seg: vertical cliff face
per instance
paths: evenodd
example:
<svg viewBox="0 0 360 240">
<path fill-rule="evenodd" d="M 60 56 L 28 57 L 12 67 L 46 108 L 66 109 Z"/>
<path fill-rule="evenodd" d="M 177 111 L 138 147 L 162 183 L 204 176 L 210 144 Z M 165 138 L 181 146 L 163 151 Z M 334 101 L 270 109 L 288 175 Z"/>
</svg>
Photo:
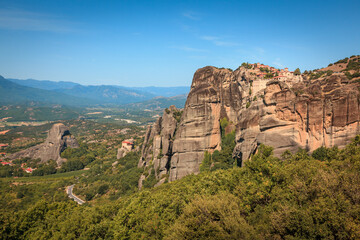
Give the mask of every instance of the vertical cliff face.
<svg viewBox="0 0 360 240">
<path fill-rule="evenodd" d="M 182 111 L 178 109 L 174 106 L 170 106 L 169 109 L 165 109 L 162 117 L 161 117 L 152 125 L 148 127 L 145 136 L 142 152 L 141 158 L 139 162 L 138 167 L 144 167 L 148 169 L 150 175 L 152 168 L 157 169 L 155 173 L 157 178 L 160 179 L 164 177 L 164 175 L 168 174 L 170 167 L 170 162 L 173 155 L 173 150 L 172 152 L 174 137 L 181 117 Z M 144 181 L 145 176 L 141 177 Z"/>
<path fill-rule="evenodd" d="M 286 150 L 294 152 L 299 148 L 305 148 L 311 152 L 322 146 L 331 147 L 336 146 L 341 147 L 345 145 L 354 137 L 359 133 L 359 97 L 358 82 L 349 83 L 344 75 L 334 75 L 315 82 L 302 83 L 294 86 L 297 88 L 290 89 L 285 83 L 278 81 L 272 81 L 267 84 L 263 101 L 255 102 L 250 108 L 240 111 L 237 132 L 237 144 L 233 155 L 244 160 L 248 159 L 251 154 L 255 152 L 258 145 L 262 143 L 274 147 L 274 151 L 275 155 L 279 155 Z"/>
<path fill-rule="evenodd" d="M 343 146 L 359 132 L 359 84 L 357 80 L 349 81 L 343 73 L 337 73 L 314 80 L 308 80 L 289 72 L 283 72 L 283 76 L 264 78 L 254 66 L 244 66 L 234 71 L 212 67 L 206 67 L 198 70 L 194 75 L 192 86 L 180 121 L 176 121 L 172 114 L 165 113 L 153 126 L 148 128 L 142 155 L 139 166 L 144 166 L 153 159 L 153 164 L 160 174 L 169 174 L 169 181 L 173 181 L 192 173 L 198 173 L 205 151 L 213 152 L 220 149 L 221 137 L 220 120 L 226 118 L 230 123 L 225 130 L 227 133 L 236 130 L 236 145 L 232 156 L 240 161 L 245 161 L 255 152 L 260 144 L 266 144 L 274 147 L 275 155 L 279 155 L 286 150 L 294 152 L 300 147 L 312 151 L 321 146 Z M 147 147 L 152 140 L 151 148 Z"/>
<path fill-rule="evenodd" d="M 220 132 L 220 119 L 225 117 L 235 123 L 237 120 L 237 112 L 240 110 L 243 98 L 240 89 L 240 84 L 236 79 L 231 71 L 227 69 L 219 69 L 212 67 L 206 67 L 198 70 L 195 74 L 189 95 L 185 105 L 184 112 L 173 143 L 173 155 L 171 159 L 169 180 L 171 181 L 182 178 L 182 177 L 195 172 L 199 172 L 199 167 L 206 151 L 212 152 L 217 149 L 220 149 L 221 136 Z"/>
</svg>

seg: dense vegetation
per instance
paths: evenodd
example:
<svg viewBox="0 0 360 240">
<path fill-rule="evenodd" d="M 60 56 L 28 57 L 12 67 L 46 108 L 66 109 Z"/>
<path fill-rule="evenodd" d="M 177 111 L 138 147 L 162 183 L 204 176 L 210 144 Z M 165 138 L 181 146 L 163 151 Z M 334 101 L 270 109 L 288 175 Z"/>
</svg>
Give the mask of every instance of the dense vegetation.
<svg viewBox="0 0 360 240">
<path fill-rule="evenodd" d="M 320 148 L 309 156 L 304 149 L 294 154 L 285 152 L 281 158 L 273 157 L 271 147 L 260 146 L 258 153 L 241 168 L 236 167 L 225 170 L 207 171 L 197 175 L 191 175 L 177 181 L 163 185 L 154 189 L 146 190 L 121 198 L 117 201 L 92 207 L 88 206 L 78 206 L 71 202 L 45 199 L 38 202 L 26 210 L 22 210 L 15 214 L 5 212 L 1 217 L 1 239 L 37 239 L 41 238 L 72 239 L 110 239 L 114 238 L 129 239 L 288 239 L 360 239 L 360 233 L 360 149 L 360 137 L 358 137 L 342 151 L 336 148 Z"/>
<path fill-rule="evenodd" d="M 143 170 L 137 167 L 138 162 L 140 157 L 139 152 L 131 152 L 115 162 L 110 161 L 94 162 L 91 166 L 90 170 L 86 172 L 82 178 L 81 176 L 77 185 L 75 193 L 88 201 L 95 199 L 99 201 L 114 200 L 137 191 L 138 183 L 139 178 Z M 107 193 L 104 199 L 100 197 Z"/>
<path fill-rule="evenodd" d="M 209 171 L 214 171 L 218 169 L 227 169 L 231 168 L 235 166 L 240 166 L 241 163 L 236 162 L 232 156 L 233 150 L 235 146 L 235 131 L 232 131 L 226 135 L 225 130 L 229 123 L 226 117 L 220 120 L 221 138 L 221 150 L 215 150 L 211 155 L 209 152 L 205 152 L 203 161 L 200 166 L 200 172 Z"/>
</svg>

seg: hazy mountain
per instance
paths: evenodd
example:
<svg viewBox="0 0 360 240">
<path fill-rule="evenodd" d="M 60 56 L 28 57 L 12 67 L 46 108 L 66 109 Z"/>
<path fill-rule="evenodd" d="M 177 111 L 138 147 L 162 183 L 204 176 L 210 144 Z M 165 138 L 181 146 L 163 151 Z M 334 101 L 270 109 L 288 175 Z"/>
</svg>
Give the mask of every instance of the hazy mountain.
<svg viewBox="0 0 360 240">
<path fill-rule="evenodd" d="M 95 86 L 89 86 L 77 85 L 72 88 L 68 89 L 59 89 L 53 90 L 60 93 L 64 93 L 69 95 L 88 98 L 95 100 L 100 104 L 108 103 L 123 104 L 145 101 L 155 97 L 153 94 L 130 89 L 123 87 L 105 85 Z"/>
<path fill-rule="evenodd" d="M 53 81 L 45 80 L 25 79 L 27 80 L 13 79 L 6 79 L 16 83 L 25 86 L 42 89 L 46 90 L 63 89 L 68 89 L 76 86 L 80 84 L 78 84 L 73 82 L 61 81 L 57 82 Z"/>
<path fill-rule="evenodd" d="M 188 94 L 190 90 L 190 86 L 169 87 L 157 87 L 152 86 L 148 87 L 133 87 L 130 89 L 138 90 L 151 93 L 152 94 L 156 96 L 160 96 L 167 97 L 177 96 L 185 94 Z"/>
<path fill-rule="evenodd" d="M 25 80 L 13 79 L 7 79 L 13 82 L 25 86 L 46 90 L 50 90 L 69 95 L 95 100 L 99 104 L 105 104 L 109 103 L 118 104 L 125 104 L 146 101 L 158 96 L 171 97 L 186 94 L 189 92 L 190 88 L 185 86 L 175 87 L 127 87 L 112 85 L 101 85 L 97 86 L 93 85 L 88 86 L 82 85 L 72 82 L 66 82 L 62 81 L 58 82 L 45 80 L 39 80 L 29 79 Z"/>
<path fill-rule="evenodd" d="M 85 106 L 91 104 L 97 104 L 94 100 L 72 96 L 62 93 L 30 87 L 25 86 L 17 84 L 11 81 L 7 80 L 0 75 L 0 103 L 5 104 L 22 103 L 31 101 L 48 103 L 49 104 L 60 104 L 74 106 Z"/>
</svg>

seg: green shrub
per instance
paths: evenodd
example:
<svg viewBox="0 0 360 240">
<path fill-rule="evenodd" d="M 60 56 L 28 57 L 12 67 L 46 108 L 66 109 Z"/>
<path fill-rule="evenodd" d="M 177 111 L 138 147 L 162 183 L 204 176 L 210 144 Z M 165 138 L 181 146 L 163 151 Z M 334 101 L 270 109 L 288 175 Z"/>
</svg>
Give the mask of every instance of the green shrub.
<svg viewBox="0 0 360 240">
<path fill-rule="evenodd" d="M 294 71 L 294 75 L 301 75 L 301 72 L 299 68 L 298 68 Z"/>
<path fill-rule="evenodd" d="M 221 136 L 225 136 L 225 130 L 229 123 L 227 118 L 225 117 L 221 119 L 220 120 L 220 124 Z"/>
<path fill-rule="evenodd" d="M 269 79 L 274 77 L 273 73 L 267 73 L 264 77 L 265 79 Z"/>
</svg>

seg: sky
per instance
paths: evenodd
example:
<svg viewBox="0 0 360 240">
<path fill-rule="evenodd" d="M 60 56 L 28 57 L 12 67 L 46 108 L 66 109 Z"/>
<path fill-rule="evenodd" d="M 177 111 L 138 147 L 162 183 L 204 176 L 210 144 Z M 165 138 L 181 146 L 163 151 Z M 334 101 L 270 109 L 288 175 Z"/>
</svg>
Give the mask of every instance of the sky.
<svg viewBox="0 0 360 240">
<path fill-rule="evenodd" d="M 302 71 L 324 67 L 330 63 L 349 56 L 360 54 L 360 0 L 295 1 L 291 0 L 277 1 L 240 1 L 195 1 L 176 1 L 172 0 L 154 1 L 120 0 L 116 1 L 106 0 L 0 0 L 0 74 L 6 78 L 33 79 L 59 81 L 71 81 L 86 85 L 117 85 L 133 87 L 150 86 L 190 86 L 194 72 L 198 69 L 208 65 L 235 69 L 244 62 L 255 63 L 259 62 L 279 68 L 287 67 L 292 70 L 299 67 Z"/>
</svg>

